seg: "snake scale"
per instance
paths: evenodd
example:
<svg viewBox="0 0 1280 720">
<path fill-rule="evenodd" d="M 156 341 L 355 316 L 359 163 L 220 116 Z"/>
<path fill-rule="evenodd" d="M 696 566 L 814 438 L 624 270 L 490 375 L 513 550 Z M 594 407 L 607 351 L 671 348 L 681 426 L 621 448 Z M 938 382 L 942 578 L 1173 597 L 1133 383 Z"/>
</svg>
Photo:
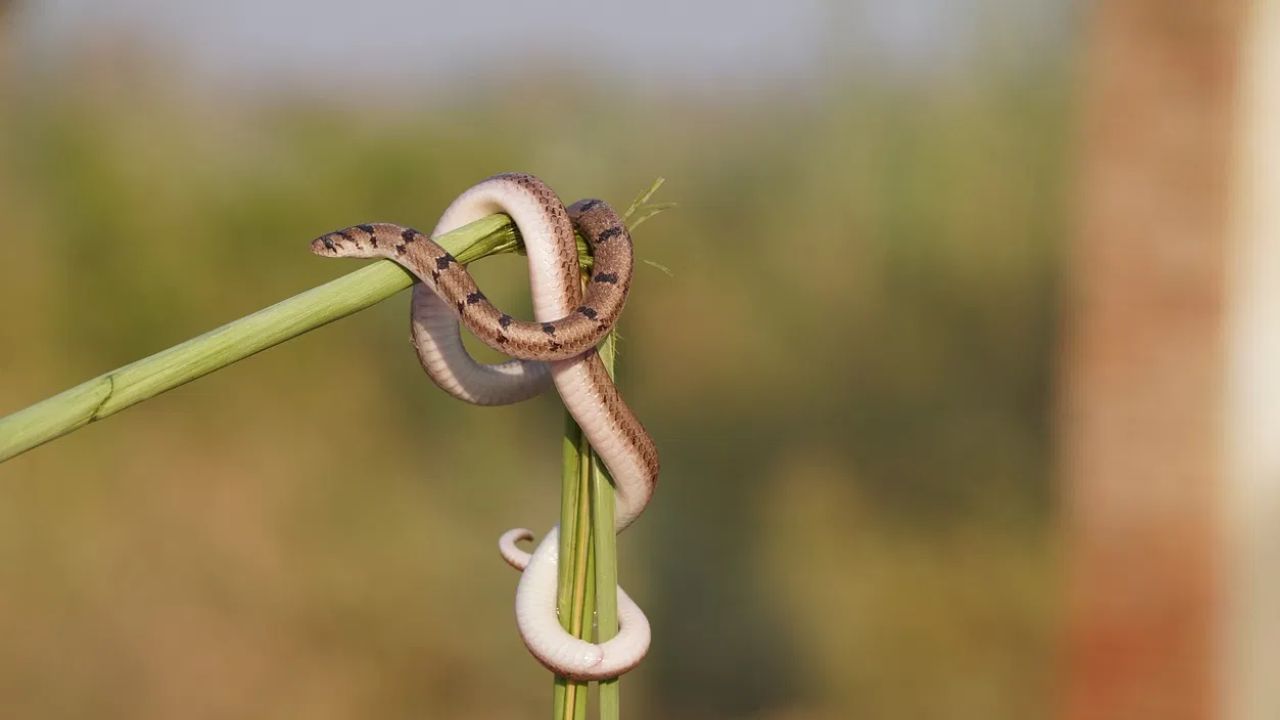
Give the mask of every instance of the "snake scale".
<svg viewBox="0 0 1280 720">
<path fill-rule="evenodd" d="M 510 173 L 490 177 L 462 193 L 444 212 L 431 235 L 435 237 L 494 213 L 507 213 L 521 233 L 529 263 L 534 322 L 515 319 L 490 303 L 467 270 L 441 246 L 414 228 L 384 223 L 361 224 L 324 235 L 311 242 L 312 252 L 327 257 L 387 258 L 403 266 L 421 282 L 414 286 L 411 310 L 411 337 L 423 368 L 437 385 L 460 400 L 485 405 L 507 404 L 533 397 L 554 384 L 567 408 L 610 473 L 616 487 L 615 531 L 621 531 L 637 518 L 654 492 L 659 469 L 658 454 L 651 438 L 619 394 L 595 349 L 617 320 L 629 291 L 634 261 L 630 235 L 619 216 L 602 200 L 583 199 L 566 208 L 548 186 L 530 174 Z M 620 630 L 616 637 L 597 645 L 572 636 L 561 627 L 556 610 L 558 527 L 550 530 L 530 556 L 515 545 L 534 536 L 528 529 L 505 532 L 498 544 L 505 561 L 522 571 L 516 594 L 517 625 L 528 650 L 546 667 L 561 676 L 582 680 L 610 679 L 636 666 L 648 649 L 650 634 L 647 619 L 625 592 L 618 590 Z M 473 359 L 462 345 L 459 321 L 487 345 L 513 358 L 503 363 L 483 364 Z M 592 250 L 593 265 L 584 294 L 574 234 L 575 226 Z"/>
</svg>

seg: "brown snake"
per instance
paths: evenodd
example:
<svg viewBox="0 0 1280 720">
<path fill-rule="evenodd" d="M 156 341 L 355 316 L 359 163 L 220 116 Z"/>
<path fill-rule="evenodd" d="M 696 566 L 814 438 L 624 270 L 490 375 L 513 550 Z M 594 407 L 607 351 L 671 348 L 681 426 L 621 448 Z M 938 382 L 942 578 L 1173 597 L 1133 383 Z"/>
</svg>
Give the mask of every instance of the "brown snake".
<svg viewBox="0 0 1280 720">
<path fill-rule="evenodd" d="M 619 532 L 636 519 L 651 497 L 660 468 L 652 440 L 618 393 L 595 349 L 615 323 L 628 295 L 633 265 L 631 237 L 618 215 L 601 200 L 581 200 L 566 209 L 552 190 L 532 175 L 511 173 L 494 176 L 465 191 L 444 212 L 433 233 L 435 237 L 493 213 L 507 213 L 519 229 L 528 257 L 535 322 L 518 320 L 494 307 L 479 289 L 470 274 L 444 248 L 413 228 L 381 223 L 358 225 L 313 240 L 312 252 L 327 257 L 384 257 L 400 264 L 422 281 L 413 290 L 412 335 L 423 369 L 443 389 L 458 398 L 478 404 L 505 404 L 525 399 L 545 390 L 549 376 L 565 405 L 612 476 L 617 492 L 615 528 Z M 516 602 L 517 623 L 525 643 L 538 660 L 557 674 L 577 679 L 613 678 L 637 664 L 649 647 L 649 626 L 640 609 L 619 589 L 620 633 L 603 644 L 592 644 L 567 634 L 556 617 L 557 529 L 551 529 L 531 557 L 514 546 L 516 541 L 533 537 L 523 528 L 505 533 L 499 543 L 504 559 L 522 571 Z M 478 364 L 463 348 L 458 328 L 459 319 L 485 344 L 516 359 L 494 365 Z M 575 225 L 592 250 L 593 266 L 584 297 L 574 233 Z"/>
</svg>

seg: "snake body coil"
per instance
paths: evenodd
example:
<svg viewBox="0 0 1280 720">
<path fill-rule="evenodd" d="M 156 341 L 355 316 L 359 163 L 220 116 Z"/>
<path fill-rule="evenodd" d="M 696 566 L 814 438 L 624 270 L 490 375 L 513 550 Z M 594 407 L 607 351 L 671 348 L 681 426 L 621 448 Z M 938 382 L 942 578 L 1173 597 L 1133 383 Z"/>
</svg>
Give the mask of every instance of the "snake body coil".
<svg viewBox="0 0 1280 720">
<path fill-rule="evenodd" d="M 503 174 L 487 179 L 463 193 L 445 210 L 432 235 L 437 236 L 494 213 L 507 213 L 519 229 L 528 256 L 535 321 L 520 321 L 492 306 L 469 274 L 444 248 L 413 228 L 381 223 L 358 225 L 313 240 L 312 251 L 322 256 L 383 257 L 401 264 L 421 281 L 413 291 L 411 330 L 421 364 L 435 383 L 454 396 L 476 404 L 506 404 L 535 396 L 554 383 L 565 405 L 612 476 L 616 489 L 615 529 L 621 531 L 638 516 L 651 497 L 660 467 L 652 440 L 619 394 L 594 348 L 616 323 L 629 290 L 633 263 L 631 239 L 619 216 L 601 200 L 582 200 L 566 209 L 552 190 L 535 177 L 524 174 Z M 613 678 L 637 664 L 649 647 L 649 626 L 640 609 L 619 589 L 620 633 L 605 643 L 595 644 L 573 637 L 562 628 L 556 614 L 557 529 L 552 528 L 531 556 L 515 547 L 516 540 L 533 538 L 530 530 L 518 529 L 505 533 L 499 543 L 503 558 L 522 571 L 516 602 L 517 623 L 526 646 L 544 665 L 561 676 L 585 680 Z M 476 362 L 461 344 L 459 320 L 484 343 L 516 359 L 491 365 Z M 584 296 L 574 235 L 575 226 L 593 251 L 593 267 Z"/>
</svg>

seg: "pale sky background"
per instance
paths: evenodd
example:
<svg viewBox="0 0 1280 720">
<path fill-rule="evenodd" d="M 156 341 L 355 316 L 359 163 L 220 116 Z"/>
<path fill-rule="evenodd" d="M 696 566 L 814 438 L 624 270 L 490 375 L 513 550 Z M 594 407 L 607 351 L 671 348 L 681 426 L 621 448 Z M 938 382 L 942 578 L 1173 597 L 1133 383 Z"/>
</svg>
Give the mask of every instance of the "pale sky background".
<svg viewBox="0 0 1280 720">
<path fill-rule="evenodd" d="M 282 84 L 322 92 L 356 84 L 372 87 L 461 87 L 480 78 L 508 76 L 532 64 L 571 69 L 589 77 L 638 85 L 732 92 L 815 82 L 830 70 L 865 70 L 893 78 L 915 79 L 957 70 L 982 55 L 985 61 L 1017 64 L 1032 60 L 1068 34 L 1072 13 L 1068 0 L 756 0 L 607 2 L 510 0 L 431 2 L 407 0 L 231 0 L 196 2 L 187 0 L 19 0 L 10 30 L 18 57 L 39 66 L 55 65 L 80 49 L 107 46 L 130 46 L 157 53 L 180 72 L 245 89 L 271 89 Z"/>
</svg>

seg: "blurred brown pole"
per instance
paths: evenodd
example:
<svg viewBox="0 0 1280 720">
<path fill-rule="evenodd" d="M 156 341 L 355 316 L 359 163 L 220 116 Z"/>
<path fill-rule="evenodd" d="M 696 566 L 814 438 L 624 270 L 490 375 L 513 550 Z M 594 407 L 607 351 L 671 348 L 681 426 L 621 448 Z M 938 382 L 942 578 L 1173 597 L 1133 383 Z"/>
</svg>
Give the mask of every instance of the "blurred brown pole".
<svg viewBox="0 0 1280 720">
<path fill-rule="evenodd" d="M 1222 679 L 1224 716 L 1230 720 L 1275 720 L 1280 717 L 1280 1 L 1249 3 L 1241 59 L 1238 145 L 1233 190 L 1233 242 L 1227 273 L 1231 279 L 1230 306 L 1226 343 L 1227 367 L 1225 446 L 1228 491 L 1225 505 L 1226 543 Z"/>
<path fill-rule="evenodd" d="M 1219 654 L 1224 488 L 1224 399 L 1226 377 L 1227 281 L 1240 42 L 1246 6 L 1240 2 L 1186 2 L 1182 0 L 1112 0 L 1092 4 L 1088 25 L 1077 231 L 1071 259 L 1062 391 L 1061 442 L 1066 515 L 1068 575 L 1062 716 L 1071 720 L 1196 720 L 1220 717 Z"/>
</svg>

